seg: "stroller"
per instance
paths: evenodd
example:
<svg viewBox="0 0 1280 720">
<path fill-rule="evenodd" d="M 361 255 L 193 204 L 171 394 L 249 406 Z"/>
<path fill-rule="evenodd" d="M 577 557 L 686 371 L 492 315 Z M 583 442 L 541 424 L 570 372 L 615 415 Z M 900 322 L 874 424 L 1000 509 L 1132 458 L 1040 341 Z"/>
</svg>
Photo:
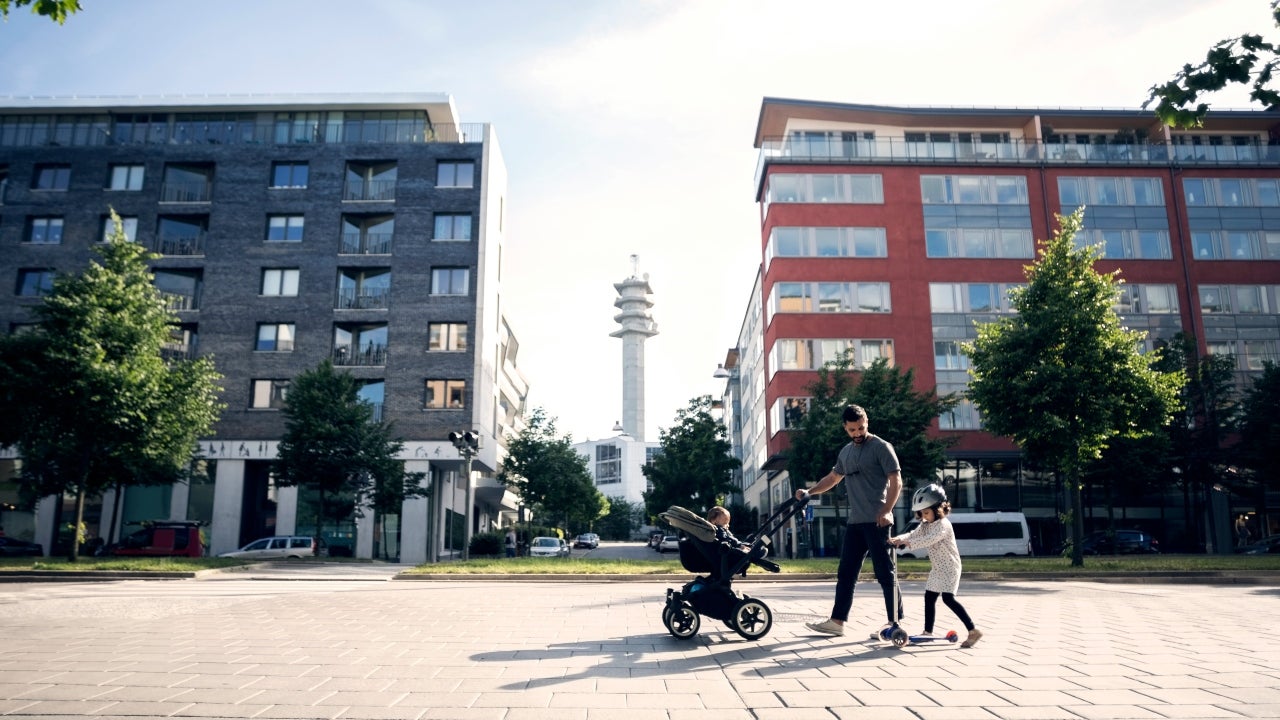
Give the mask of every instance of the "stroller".
<svg viewBox="0 0 1280 720">
<path fill-rule="evenodd" d="M 720 620 L 745 639 L 754 640 L 764 637 L 770 631 L 773 621 L 772 612 L 764 602 L 732 590 L 732 580 L 735 575 L 745 575 L 748 567 L 753 564 L 770 572 L 778 573 L 782 568 L 766 558 L 772 535 L 801 510 L 807 502 L 788 498 L 761 526 L 758 532 L 745 539 L 749 546 L 747 551 L 716 541 L 715 526 L 702 517 L 680 506 L 672 506 L 659 517 L 686 535 L 678 542 L 681 565 L 690 572 L 707 574 L 695 578 L 678 590 L 668 589 L 662 619 L 670 634 L 679 639 L 689 639 L 699 632 L 702 616 Z"/>
</svg>

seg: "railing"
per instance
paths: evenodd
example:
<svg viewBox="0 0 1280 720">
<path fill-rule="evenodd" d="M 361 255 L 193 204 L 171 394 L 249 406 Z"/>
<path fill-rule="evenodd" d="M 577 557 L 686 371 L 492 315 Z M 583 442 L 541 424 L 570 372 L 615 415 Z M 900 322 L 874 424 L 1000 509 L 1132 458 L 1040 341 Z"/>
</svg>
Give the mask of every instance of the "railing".
<svg viewBox="0 0 1280 720">
<path fill-rule="evenodd" d="M 385 345 L 369 344 L 361 346 L 355 346 L 348 344 L 334 346 L 333 353 L 333 362 L 335 366 L 385 366 L 387 351 Z"/>
<path fill-rule="evenodd" d="M 167 361 L 186 360 L 196 358 L 197 350 L 195 344 L 190 345 L 165 345 L 161 347 L 160 352 L 161 357 Z"/>
<path fill-rule="evenodd" d="M 179 311 L 194 310 L 198 309 L 198 296 L 185 294 L 162 292 L 160 294 L 165 303 L 166 309 L 170 311 Z"/>
<path fill-rule="evenodd" d="M 149 249 L 165 256 L 204 256 L 206 234 L 202 232 L 196 235 L 165 235 L 157 237 L 150 243 Z"/>
<path fill-rule="evenodd" d="M 390 254 L 393 234 L 389 232 L 371 232 L 367 233 L 343 233 L 340 251 L 341 254 Z"/>
<path fill-rule="evenodd" d="M 372 288 L 346 289 L 338 290 L 336 309 L 383 309 L 388 308 L 389 288 L 371 287 Z"/>
<path fill-rule="evenodd" d="M 365 181 L 347 182 L 344 189 L 344 201 L 393 201 L 395 197 L 395 190 L 396 180 L 375 180 L 373 181 Z"/>
<path fill-rule="evenodd" d="M 201 182 L 166 182 L 162 185 L 161 196 L 161 202 L 209 202 L 211 198 L 211 183 L 205 181 Z"/>
<path fill-rule="evenodd" d="M 1280 145 L 1208 145 L 1052 143 L 1018 140 L 1006 142 L 908 141 L 904 138 L 866 139 L 824 137 L 814 138 L 794 137 L 766 139 L 762 144 L 757 160 L 756 183 L 758 188 L 767 164 L 774 162 L 823 164 L 890 163 L 1008 164 L 1169 165 L 1205 164 L 1210 165 L 1246 165 L 1272 167 L 1280 165 Z"/>
<path fill-rule="evenodd" d="M 486 123 L 439 124 L 429 127 L 401 122 L 323 122 L 275 122 L 261 123 L 230 121 L 196 122 L 181 120 L 153 123 L 142 133 L 135 127 L 95 127 L 95 132 L 68 133 L 40 132 L 38 128 L 13 132 L 0 140 L 0 147 L 80 146 L 127 145 L 220 145 L 273 144 L 277 145 L 378 143 L 387 144 L 455 143 L 482 142 Z"/>
</svg>

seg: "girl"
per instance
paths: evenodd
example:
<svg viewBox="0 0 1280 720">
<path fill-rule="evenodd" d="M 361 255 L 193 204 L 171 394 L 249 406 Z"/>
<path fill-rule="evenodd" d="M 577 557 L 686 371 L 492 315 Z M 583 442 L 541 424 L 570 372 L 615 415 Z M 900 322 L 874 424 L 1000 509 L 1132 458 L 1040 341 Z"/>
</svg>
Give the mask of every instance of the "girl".
<svg viewBox="0 0 1280 720">
<path fill-rule="evenodd" d="M 926 548 L 932 566 L 926 582 L 924 634 L 931 636 L 935 618 L 936 601 L 940 595 L 944 604 L 956 614 L 969 632 L 961 647 L 969 648 L 976 644 L 983 634 L 974 624 L 963 607 L 955 598 L 961 574 L 961 562 L 952 525 L 946 518 L 950 510 L 943 488 L 935 483 L 916 490 L 912 502 L 912 509 L 920 522 L 916 529 L 906 534 L 890 538 L 890 544 L 902 548 Z"/>
</svg>

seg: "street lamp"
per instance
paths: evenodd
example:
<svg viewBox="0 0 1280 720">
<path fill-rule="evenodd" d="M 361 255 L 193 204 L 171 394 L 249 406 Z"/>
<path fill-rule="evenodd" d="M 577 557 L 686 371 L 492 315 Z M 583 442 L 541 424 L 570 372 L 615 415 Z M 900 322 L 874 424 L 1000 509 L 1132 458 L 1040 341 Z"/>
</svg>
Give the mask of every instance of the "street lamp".
<svg viewBox="0 0 1280 720">
<path fill-rule="evenodd" d="M 469 560 L 469 547 L 472 535 L 474 489 L 471 476 L 473 459 L 478 452 L 481 444 L 479 435 L 472 431 L 459 432 L 455 431 L 449 433 L 449 439 L 464 460 L 464 470 L 463 481 L 465 485 L 464 543 L 462 551 L 463 560 Z"/>
</svg>

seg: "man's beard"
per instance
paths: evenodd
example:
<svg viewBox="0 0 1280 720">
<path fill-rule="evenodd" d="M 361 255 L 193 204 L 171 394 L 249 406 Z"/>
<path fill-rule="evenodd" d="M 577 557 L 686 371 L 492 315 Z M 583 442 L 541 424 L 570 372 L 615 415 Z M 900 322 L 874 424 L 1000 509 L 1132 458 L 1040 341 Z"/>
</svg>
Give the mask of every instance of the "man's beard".
<svg viewBox="0 0 1280 720">
<path fill-rule="evenodd" d="M 859 445 L 864 443 L 868 436 L 864 435 L 852 438 L 852 442 Z"/>
</svg>

